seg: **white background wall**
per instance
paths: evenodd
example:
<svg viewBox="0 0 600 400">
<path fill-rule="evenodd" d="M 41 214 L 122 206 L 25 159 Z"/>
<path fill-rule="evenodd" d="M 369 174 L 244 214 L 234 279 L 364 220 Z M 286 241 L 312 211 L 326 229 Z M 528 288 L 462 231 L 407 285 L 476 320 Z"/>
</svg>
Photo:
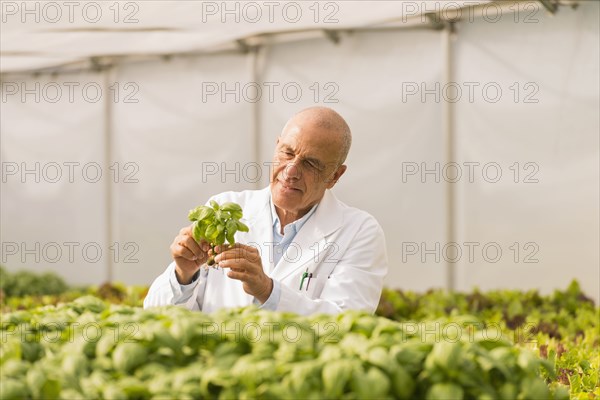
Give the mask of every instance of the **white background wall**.
<svg viewBox="0 0 600 400">
<path fill-rule="evenodd" d="M 111 105 L 112 163 L 119 162 L 119 176 L 105 166 L 105 95 L 97 104 L 77 96 L 71 103 L 65 95 L 57 104 L 12 96 L 2 100 L 1 139 L 2 167 L 40 164 L 40 184 L 29 174 L 23 183 L 20 174 L 3 176 L 1 198 L 2 263 L 10 269 L 54 270 L 73 283 L 99 283 L 106 279 L 109 256 L 114 259 L 114 279 L 128 283 L 147 284 L 168 265 L 171 239 L 186 222 L 187 211 L 219 191 L 261 187 L 261 182 L 243 179 L 256 170 L 245 165 L 270 161 L 275 139 L 287 119 L 299 109 L 315 104 L 314 83 L 320 90 L 317 103 L 332 106 L 347 118 L 355 136 L 347 173 L 333 191 L 346 203 L 367 210 L 379 220 L 386 233 L 390 264 L 387 286 L 423 291 L 430 287 L 443 287 L 446 281 L 444 256 L 454 258 L 453 253 L 426 254 L 423 250 L 447 245 L 445 234 L 446 181 L 431 174 L 402 176 L 409 166 L 445 167 L 442 112 L 445 92 L 437 102 L 434 94 L 403 96 L 408 85 L 443 86 L 442 32 L 429 30 L 345 34 L 338 45 L 324 39 L 277 44 L 262 50 L 259 66 L 262 81 L 277 84 L 272 103 L 266 92 L 256 105 L 251 91 L 239 97 L 202 96 L 208 82 L 225 83 L 228 88 L 252 82 L 251 55 L 227 54 L 122 64 L 109 75 L 109 82 L 118 82 L 119 99 Z M 482 19 L 458 23 L 455 41 L 455 81 L 463 90 L 463 97 L 455 103 L 456 118 L 457 162 L 463 166 L 463 175 L 457 184 L 457 241 L 464 254 L 457 263 L 457 288 L 541 288 L 543 292 L 564 287 L 575 278 L 592 297 L 599 298 L 599 107 L 598 80 L 599 60 L 598 3 L 585 2 L 576 10 L 562 8 L 554 18 L 541 11 L 533 15 L 537 22 L 527 24 L 506 14 L 496 24 Z M 53 82 L 104 83 L 105 74 L 93 73 L 6 77 L 2 80 L 32 85 Z M 96 183 L 87 182 L 75 166 L 74 183 L 68 182 L 65 162 L 100 163 L 104 176 Z M 104 201 L 109 184 L 113 192 L 113 247 L 106 243 L 107 210 Z M 497 262 L 482 257 L 482 247 L 493 242 L 503 250 Z M 497 103 L 485 98 L 481 87 L 491 82 L 503 92 Z M 303 89 L 296 103 L 283 95 L 281 89 L 288 82 Z M 483 177 L 481 166 L 497 162 L 503 175 L 497 183 L 491 183 L 492 169 Z M 62 165 L 63 178 L 54 184 L 43 178 L 53 178 L 50 161 Z M 463 162 L 477 162 L 473 183 L 468 180 Z M 207 175 L 212 163 L 238 173 Z M 538 183 L 523 183 L 524 177 L 535 170 Z M 466 242 L 474 242 L 473 262 L 468 261 Z M 466 81 L 475 86 L 473 102 L 468 99 Z M 511 167 L 517 161 L 521 169 L 517 184 Z M 34 249 L 39 242 L 39 261 L 24 249 Z M 65 243 L 77 243 L 71 260 Z M 537 248 L 533 263 L 525 263 L 525 256 Z M 258 141 L 251 135 L 258 115 Z M 419 246 L 417 254 L 407 254 L 414 242 Z M 102 249 L 102 257 L 95 262 L 95 247 Z M 127 93 L 138 103 L 123 102 Z M 323 103 L 328 93 L 336 103 Z M 516 261 L 514 242 L 521 248 Z M 515 81 L 521 92 L 515 101 Z M 57 246 L 63 252 L 55 263 Z"/>
<path fill-rule="evenodd" d="M 500 287 L 531 288 L 563 287 L 575 276 L 588 292 L 598 298 L 599 272 L 599 133 L 599 60 L 598 3 L 586 2 L 575 12 L 566 10 L 552 18 L 539 13 L 534 18 L 540 22 L 517 23 L 511 18 L 504 18 L 497 23 L 463 25 L 457 43 L 457 81 L 497 82 L 505 93 L 497 103 L 482 101 L 457 103 L 457 130 L 460 161 L 496 162 L 502 166 L 503 178 L 497 183 L 488 183 L 479 178 L 472 184 L 461 185 L 460 238 L 465 241 L 498 242 L 505 253 L 498 263 L 462 263 L 459 270 L 460 287 L 466 289 L 474 285 L 487 289 Z M 514 183 L 515 173 L 509 167 L 519 162 L 519 183 Z M 515 251 L 509 247 L 519 242 L 520 253 L 515 263 Z M 520 89 L 519 97 L 510 88 L 516 81 Z M 538 252 L 529 260 L 537 263 L 526 263 L 526 255 Z M 538 183 L 527 183 L 527 176 L 537 179 Z M 527 14 L 522 12 L 520 17 L 523 21 Z"/>
</svg>

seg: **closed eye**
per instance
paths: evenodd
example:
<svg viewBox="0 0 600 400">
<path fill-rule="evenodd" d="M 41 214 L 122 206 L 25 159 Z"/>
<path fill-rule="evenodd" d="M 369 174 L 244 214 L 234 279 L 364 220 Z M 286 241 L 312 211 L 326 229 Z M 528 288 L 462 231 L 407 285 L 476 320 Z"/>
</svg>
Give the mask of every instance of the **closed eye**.
<svg viewBox="0 0 600 400">
<path fill-rule="evenodd" d="M 305 160 L 305 164 L 309 167 L 313 169 L 318 169 L 318 166 L 316 162 L 309 160 Z"/>
<path fill-rule="evenodd" d="M 279 153 L 284 157 L 289 158 L 293 158 L 294 156 L 294 154 L 290 151 L 283 150 Z"/>
</svg>

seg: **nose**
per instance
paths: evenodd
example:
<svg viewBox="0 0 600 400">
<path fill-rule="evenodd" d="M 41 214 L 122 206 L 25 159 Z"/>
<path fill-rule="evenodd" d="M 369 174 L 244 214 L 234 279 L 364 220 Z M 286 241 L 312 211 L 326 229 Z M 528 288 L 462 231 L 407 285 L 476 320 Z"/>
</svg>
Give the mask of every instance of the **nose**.
<svg viewBox="0 0 600 400">
<path fill-rule="evenodd" d="M 301 169 L 296 162 L 289 162 L 285 167 L 283 173 L 283 178 L 287 181 L 297 180 L 301 178 L 302 174 Z"/>
</svg>

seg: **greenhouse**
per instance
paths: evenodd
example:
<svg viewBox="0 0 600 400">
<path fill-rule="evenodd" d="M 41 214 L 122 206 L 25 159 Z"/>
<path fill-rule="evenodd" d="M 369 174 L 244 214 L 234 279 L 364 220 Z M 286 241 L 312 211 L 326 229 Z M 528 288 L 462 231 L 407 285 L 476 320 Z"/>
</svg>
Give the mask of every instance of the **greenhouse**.
<svg viewBox="0 0 600 400">
<path fill-rule="evenodd" d="M 0 399 L 599 399 L 600 390 L 600 2 L 591 0 L 359 1 L 0 1 L 0 142 L 1 148 L 0 239 Z"/>
</svg>

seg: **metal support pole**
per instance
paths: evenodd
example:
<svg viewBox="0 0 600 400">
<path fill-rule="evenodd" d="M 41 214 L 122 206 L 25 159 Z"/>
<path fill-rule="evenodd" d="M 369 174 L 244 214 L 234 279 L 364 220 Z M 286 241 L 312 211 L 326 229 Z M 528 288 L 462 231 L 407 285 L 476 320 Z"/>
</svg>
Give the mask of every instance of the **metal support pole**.
<svg viewBox="0 0 600 400">
<path fill-rule="evenodd" d="M 455 134 L 454 115 L 455 111 L 454 104 L 448 101 L 443 101 L 442 104 L 443 137 L 445 153 L 445 159 L 446 165 L 455 161 Z M 454 22 L 447 22 L 442 34 L 442 50 L 445 62 L 445 66 L 443 79 L 445 85 L 454 81 L 453 37 L 454 37 Z M 445 234 L 447 243 L 452 243 L 456 242 L 456 198 L 455 183 L 445 182 L 446 202 L 445 206 L 446 216 L 446 230 Z M 446 286 L 449 291 L 454 291 L 456 287 L 455 277 L 456 271 L 455 264 L 447 260 L 446 265 Z"/>
<path fill-rule="evenodd" d="M 252 116 L 253 120 L 252 127 L 253 152 L 252 157 L 254 162 L 256 162 L 259 166 L 262 165 L 261 150 L 261 138 L 260 134 L 261 126 L 261 114 L 260 99 L 252 104 Z M 260 46 L 255 46 L 251 52 L 251 75 L 252 81 L 260 87 L 262 86 L 263 58 L 263 48 Z M 264 183 L 260 180 L 255 181 L 255 188 L 260 189 Z"/>
<path fill-rule="evenodd" d="M 110 283 L 114 280 L 114 267 L 113 258 L 108 255 L 108 250 L 113 244 L 113 190 L 114 186 L 108 173 L 110 170 L 111 162 L 113 158 L 113 131 L 112 127 L 113 117 L 113 105 L 110 93 L 110 87 L 114 79 L 114 68 L 111 66 L 103 70 L 104 80 L 103 97 L 104 95 L 104 160 L 105 204 L 106 226 L 105 238 L 106 244 L 105 250 L 107 253 L 106 260 L 106 281 Z"/>
</svg>

